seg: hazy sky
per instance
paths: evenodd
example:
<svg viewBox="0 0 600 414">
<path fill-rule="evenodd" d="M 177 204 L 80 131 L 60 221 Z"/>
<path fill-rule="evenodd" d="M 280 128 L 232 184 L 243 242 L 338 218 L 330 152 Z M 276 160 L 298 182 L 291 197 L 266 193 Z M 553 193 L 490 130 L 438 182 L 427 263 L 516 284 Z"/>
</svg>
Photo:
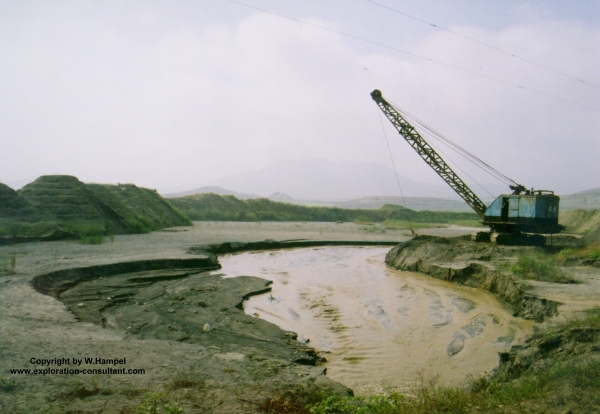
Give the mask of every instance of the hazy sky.
<svg viewBox="0 0 600 414">
<path fill-rule="evenodd" d="M 261 168 L 278 160 L 297 160 L 319 157 L 334 161 L 376 162 L 391 165 L 378 112 L 368 93 L 377 87 L 389 99 L 514 179 L 530 187 L 553 189 L 564 195 L 600 185 L 600 1 L 375 0 L 376 2 L 490 45 L 554 70 L 543 68 L 363 0 L 239 0 L 255 9 L 227 0 L 161 1 L 41 1 L 1 0 L 0 9 L 0 181 L 17 186 L 44 174 L 71 174 L 86 182 L 127 183 L 164 190 L 202 184 L 223 176 Z M 384 124 L 400 174 L 427 182 L 440 182 L 385 119 Z M 255 8 L 259 8 L 297 19 L 290 20 Z M 554 72 L 562 72 L 587 83 Z M 369 40 L 359 40 L 337 32 Z"/>
</svg>

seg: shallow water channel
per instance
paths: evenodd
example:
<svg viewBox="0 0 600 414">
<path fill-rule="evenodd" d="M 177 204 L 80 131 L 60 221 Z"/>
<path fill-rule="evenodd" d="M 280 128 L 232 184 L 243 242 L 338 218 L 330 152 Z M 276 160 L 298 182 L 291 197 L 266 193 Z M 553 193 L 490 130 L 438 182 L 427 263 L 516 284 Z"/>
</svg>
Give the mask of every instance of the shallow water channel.
<svg viewBox="0 0 600 414">
<path fill-rule="evenodd" d="M 481 375 L 498 365 L 498 352 L 505 350 L 531 332 L 532 323 L 512 316 L 510 312 L 489 293 L 434 279 L 418 273 L 395 271 L 385 266 L 384 259 L 389 248 L 359 247 L 323 247 L 247 253 L 219 257 L 222 268 L 219 272 L 226 277 L 257 276 L 273 281 L 272 292 L 253 297 L 244 303 L 245 312 L 273 323 L 286 330 L 297 332 L 300 340 L 306 340 L 325 357 L 328 376 L 350 387 L 358 394 L 387 392 L 393 390 L 405 390 L 421 376 L 430 377 L 438 374 L 442 384 L 459 384 L 470 375 Z"/>
</svg>

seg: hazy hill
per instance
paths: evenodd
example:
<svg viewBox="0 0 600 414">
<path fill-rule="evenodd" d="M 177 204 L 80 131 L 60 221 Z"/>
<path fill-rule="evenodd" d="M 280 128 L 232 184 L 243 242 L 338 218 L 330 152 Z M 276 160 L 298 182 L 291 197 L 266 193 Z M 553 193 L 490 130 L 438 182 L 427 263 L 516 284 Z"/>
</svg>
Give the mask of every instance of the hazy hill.
<svg viewBox="0 0 600 414">
<path fill-rule="evenodd" d="M 378 163 L 363 163 L 347 161 L 339 162 L 333 162 L 322 159 L 308 159 L 297 161 L 278 161 L 262 169 L 229 176 L 214 180 L 207 184 L 224 188 L 238 192 L 259 194 L 264 197 L 277 192 L 285 193 L 297 200 L 343 200 L 371 196 L 397 196 L 399 192 L 394 171 L 386 166 Z M 405 177 L 401 177 L 401 183 L 405 196 L 423 196 L 449 198 L 457 198 L 456 194 L 442 182 L 438 185 L 424 183 Z"/>
<path fill-rule="evenodd" d="M 600 195 L 600 187 L 598 188 L 594 188 L 581 191 L 574 193 L 573 194 L 573 195 L 592 194 L 596 195 Z"/>
<path fill-rule="evenodd" d="M 221 195 L 230 195 L 234 196 L 239 199 L 243 200 L 248 199 L 259 198 L 264 197 L 259 195 L 239 192 L 229 190 L 216 186 L 204 186 L 199 188 L 175 193 L 162 194 L 164 197 L 169 198 L 182 197 L 190 195 L 201 194 L 207 194 L 209 193 Z"/>
<path fill-rule="evenodd" d="M 561 211 L 566 211 L 580 209 L 600 209 L 600 188 L 595 188 L 583 191 L 582 191 L 569 195 L 565 195 L 561 196 L 560 207 Z"/>
<path fill-rule="evenodd" d="M 581 209 L 564 212 L 560 214 L 560 223 L 567 227 L 566 231 L 575 233 L 586 234 L 600 229 L 600 210 L 586 210 Z"/>
</svg>

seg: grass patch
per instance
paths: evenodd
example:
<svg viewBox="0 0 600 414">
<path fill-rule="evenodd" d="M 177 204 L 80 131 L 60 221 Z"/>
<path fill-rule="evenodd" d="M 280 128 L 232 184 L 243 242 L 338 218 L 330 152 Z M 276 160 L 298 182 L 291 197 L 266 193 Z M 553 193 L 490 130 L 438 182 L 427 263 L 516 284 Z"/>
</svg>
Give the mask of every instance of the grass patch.
<svg viewBox="0 0 600 414">
<path fill-rule="evenodd" d="M 600 385 L 600 361 L 588 360 L 577 362 L 556 362 L 549 368 L 509 382 L 501 382 L 494 380 L 480 379 L 472 380 L 468 386 L 463 388 L 440 386 L 436 378 L 420 381 L 412 392 L 406 395 L 395 393 L 385 396 L 344 397 L 338 396 L 330 396 L 316 403 L 308 404 L 303 411 L 263 410 L 268 413 L 284 413 L 288 412 L 314 414 L 426 414 L 435 413 L 454 414 L 474 412 L 496 412 L 500 413 L 521 412 L 525 404 L 528 408 L 527 413 L 545 413 L 547 404 L 557 406 L 578 406 L 585 409 L 599 408 L 600 396 L 596 391 Z M 277 407 L 297 407 L 289 403 Z"/>
<path fill-rule="evenodd" d="M 104 243 L 104 235 L 84 234 L 83 234 L 79 236 L 79 240 L 78 240 L 80 244 L 93 245 L 99 245 Z"/>
<path fill-rule="evenodd" d="M 275 414 L 285 413 L 286 414 L 310 414 L 309 408 L 315 406 L 327 399 L 328 395 L 325 395 L 322 390 L 314 389 L 307 390 L 299 387 L 295 389 L 288 389 L 276 396 L 265 401 L 260 405 L 258 407 L 258 411 L 262 413 Z"/>
<path fill-rule="evenodd" d="M 170 390 L 184 389 L 195 388 L 204 388 L 205 382 L 201 376 L 193 369 L 178 371 L 170 382 L 166 384 L 166 388 Z"/>
<path fill-rule="evenodd" d="M 71 383 L 56 396 L 61 400 L 72 401 L 76 399 L 80 399 L 82 400 L 89 397 L 99 395 L 110 395 L 113 393 L 108 389 L 104 389 L 99 386 L 98 378 L 94 377 L 87 382 L 75 381 Z"/>
<path fill-rule="evenodd" d="M 587 246 L 579 248 L 566 248 L 561 250 L 557 255 L 557 260 L 563 262 L 575 259 L 583 259 L 600 260 L 600 242 L 595 242 Z"/>
<path fill-rule="evenodd" d="M 0 391 L 4 393 L 10 393 L 14 391 L 17 387 L 16 379 L 12 378 L 7 378 L 3 376 L 0 376 Z"/>
<path fill-rule="evenodd" d="M 138 413 L 159 414 L 157 413 L 172 414 L 184 414 L 185 412 L 182 407 L 175 403 L 171 404 L 167 403 L 166 399 L 167 395 L 158 393 L 149 393 L 144 396 L 142 403 L 137 407 Z"/>
<path fill-rule="evenodd" d="M 16 273 L 16 262 L 17 264 L 16 255 L 16 251 L 11 251 L 5 256 L 0 256 L 0 276 L 7 275 L 12 275 Z"/>
<path fill-rule="evenodd" d="M 513 273 L 525 279 L 551 282 L 556 283 L 576 283 L 576 280 L 567 275 L 563 270 L 559 268 L 558 262 L 554 259 L 545 255 L 527 254 L 522 254 L 518 259 L 516 263 L 510 269 Z"/>
<path fill-rule="evenodd" d="M 558 337 L 562 332 L 571 331 L 577 329 L 585 329 L 600 330 L 600 307 L 596 307 L 587 311 L 585 318 L 572 318 L 559 324 L 553 323 L 544 324 L 543 328 L 534 333 L 531 340 L 540 340 L 548 343 Z"/>
</svg>

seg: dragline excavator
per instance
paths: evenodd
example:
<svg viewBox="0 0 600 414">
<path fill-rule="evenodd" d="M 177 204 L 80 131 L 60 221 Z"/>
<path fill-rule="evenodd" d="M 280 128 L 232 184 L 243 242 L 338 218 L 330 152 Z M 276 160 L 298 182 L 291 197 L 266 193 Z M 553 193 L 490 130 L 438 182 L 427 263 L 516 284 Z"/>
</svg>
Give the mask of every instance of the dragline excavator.
<svg viewBox="0 0 600 414">
<path fill-rule="evenodd" d="M 559 202 L 560 198 L 551 191 L 545 190 L 529 190 L 524 186 L 499 173 L 503 177 L 507 178 L 513 194 L 501 194 L 488 207 L 450 167 L 405 118 L 400 111 L 383 98 L 380 90 L 374 90 L 371 94 L 372 98 L 402 136 L 431 168 L 478 214 L 484 224 L 490 227 L 490 231 L 473 233 L 473 241 L 491 241 L 501 244 L 515 244 L 542 245 L 546 242 L 543 234 L 553 234 L 561 231 L 565 228 L 558 224 Z M 488 165 L 477 159 L 482 164 L 490 168 Z"/>
</svg>

